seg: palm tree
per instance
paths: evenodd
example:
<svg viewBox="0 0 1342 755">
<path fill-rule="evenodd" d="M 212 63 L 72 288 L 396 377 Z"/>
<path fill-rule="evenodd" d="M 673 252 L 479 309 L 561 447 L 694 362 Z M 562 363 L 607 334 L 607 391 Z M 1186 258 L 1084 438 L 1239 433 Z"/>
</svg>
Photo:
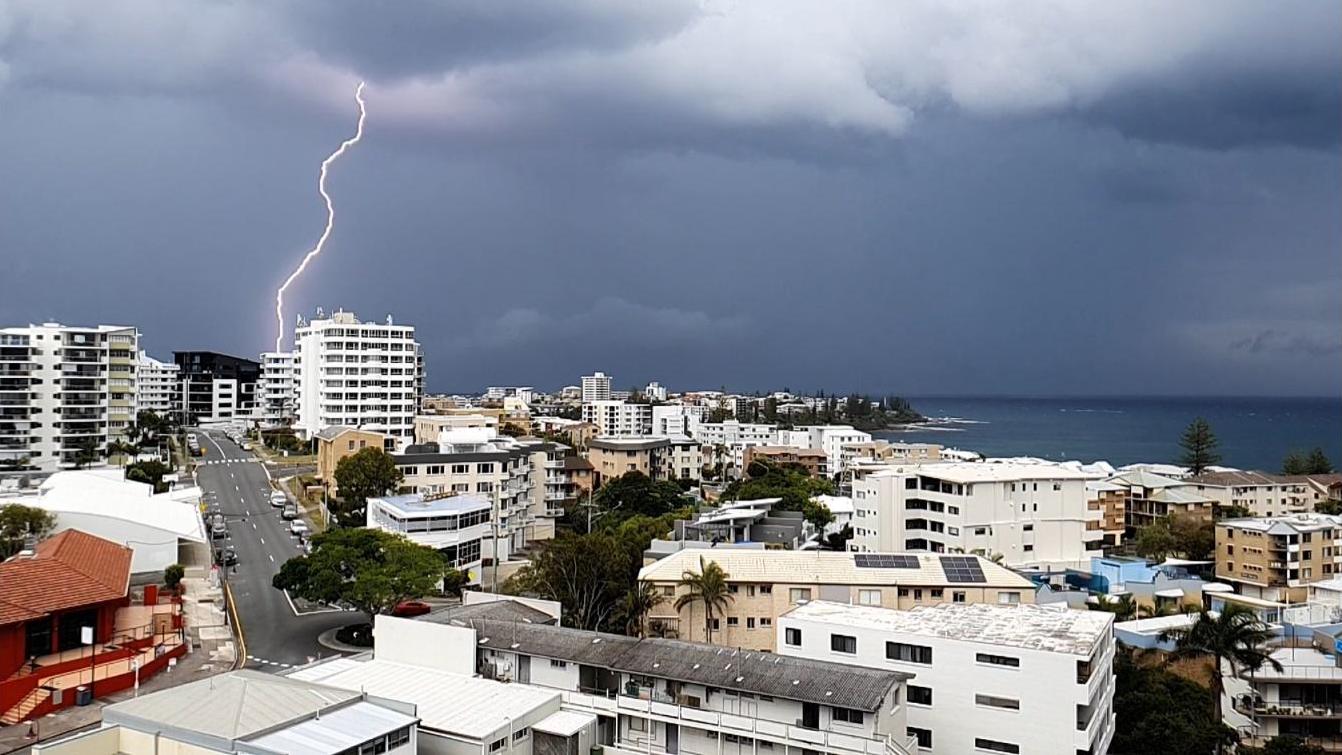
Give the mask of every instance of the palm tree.
<svg viewBox="0 0 1342 755">
<path fill-rule="evenodd" d="M 1242 670 L 1255 671 L 1267 664 L 1280 673 L 1282 665 L 1272 657 L 1266 646 L 1274 634 L 1251 609 L 1235 604 L 1226 604 L 1218 616 L 1202 610 L 1191 626 L 1163 631 L 1160 636 L 1161 641 L 1173 640 L 1177 643 L 1174 655 L 1178 657 L 1208 657 L 1214 662 L 1210 682 L 1214 720 L 1219 723 L 1223 720 L 1222 699 L 1224 684 L 1221 670 L 1223 664 L 1228 666 L 1231 673 L 1238 675 Z"/>
<path fill-rule="evenodd" d="M 1094 606 L 1094 610 L 1106 611 L 1115 614 L 1115 621 L 1126 621 L 1137 617 L 1137 606 L 1131 594 L 1123 594 L 1113 601 L 1107 601 L 1104 596 L 1099 598 L 1100 602 Z"/>
<path fill-rule="evenodd" d="M 634 636 L 641 638 L 645 636 L 645 628 L 646 618 L 653 608 L 664 602 L 664 598 L 651 583 L 639 582 L 635 588 L 626 594 L 624 605 L 624 613 L 626 620 L 625 630 L 627 635 Z"/>
<path fill-rule="evenodd" d="M 704 556 L 700 556 L 700 569 L 698 573 L 688 570 L 684 571 L 679 585 L 688 589 L 686 593 L 679 596 L 674 605 L 678 613 L 687 605 L 703 603 L 705 611 L 705 641 L 711 643 L 711 629 L 715 610 L 725 612 L 729 603 L 733 600 L 728 584 L 729 575 L 714 561 L 705 562 Z"/>
</svg>

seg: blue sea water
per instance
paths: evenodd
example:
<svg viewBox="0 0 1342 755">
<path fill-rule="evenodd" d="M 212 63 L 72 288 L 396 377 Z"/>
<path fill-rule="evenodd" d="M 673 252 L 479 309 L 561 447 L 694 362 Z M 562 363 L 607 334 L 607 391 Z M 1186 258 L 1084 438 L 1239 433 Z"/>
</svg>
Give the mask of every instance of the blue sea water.
<svg viewBox="0 0 1342 755">
<path fill-rule="evenodd" d="M 1198 415 L 1206 419 L 1219 439 L 1223 465 L 1279 472 L 1283 457 L 1293 449 L 1306 450 L 1321 446 L 1335 467 L 1342 468 L 1342 398 L 1149 398 L 1145 397 L 1089 398 L 970 398 L 926 397 L 909 399 L 916 409 L 929 418 L 944 420 L 906 430 L 877 433 L 878 437 L 908 442 L 931 442 L 978 452 L 988 456 L 1030 456 L 1058 460 L 1076 459 L 1086 462 L 1103 459 L 1116 466 L 1138 462 L 1176 462 L 1180 453 L 1178 442 L 1182 430 Z"/>
</svg>

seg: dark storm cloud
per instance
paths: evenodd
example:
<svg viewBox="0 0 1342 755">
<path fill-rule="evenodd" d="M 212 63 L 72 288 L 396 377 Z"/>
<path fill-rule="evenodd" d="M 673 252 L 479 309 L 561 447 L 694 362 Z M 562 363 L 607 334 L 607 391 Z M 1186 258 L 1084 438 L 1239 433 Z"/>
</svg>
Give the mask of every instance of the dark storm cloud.
<svg viewBox="0 0 1342 755">
<path fill-rule="evenodd" d="M 272 291 L 321 229 L 315 166 L 352 128 L 354 81 L 370 81 L 368 138 L 335 167 L 331 185 L 340 217 L 329 248 L 291 294 L 292 312 L 339 306 L 418 325 L 433 388 L 470 388 L 495 381 L 558 386 L 593 368 L 614 373 L 622 386 L 653 378 L 678 387 L 774 387 L 988 393 L 1336 392 L 1342 277 L 1342 154 L 1339 149 L 1342 7 L 1334 3 L 1016 3 L 1008 15 L 974 3 L 630 2 L 524 3 L 122 2 L 92 14 L 82 3 L 0 1 L 0 229 L 0 320 L 124 321 L 140 325 L 153 352 L 202 347 L 254 354 L 272 338 Z"/>
</svg>

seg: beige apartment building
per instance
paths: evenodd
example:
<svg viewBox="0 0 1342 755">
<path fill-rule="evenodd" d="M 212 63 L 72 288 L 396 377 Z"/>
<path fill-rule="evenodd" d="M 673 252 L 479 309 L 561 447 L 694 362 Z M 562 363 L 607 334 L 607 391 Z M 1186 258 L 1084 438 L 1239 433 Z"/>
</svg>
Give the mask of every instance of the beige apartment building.
<svg viewBox="0 0 1342 755">
<path fill-rule="evenodd" d="M 1144 470 L 1132 470 L 1111 477 L 1105 482 L 1122 487 L 1124 500 L 1125 534 L 1130 537 L 1139 529 L 1167 516 L 1191 518 L 1203 521 L 1212 521 L 1215 508 L 1215 499 L 1187 481 L 1170 478 Z"/>
<path fill-rule="evenodd" d="M 499 419 L 496 413 L 487 413 L 489 410 L 469 410 L 455 411 L 438 414 L 423 414 L 415 417 L 413 426 L 414 432 L 414 442 L 418 444 L 438 442 L 441 432 L 462 429 L 482 429 L 497 430 L 499 426 Z"/>
<path fill-rule="evenodd" d="M 1306 599 L 1309 583 L 1329 579 L 1342 572 L 1336 558 L 1342 555 L 1342 517 L 1321 514 L 1301 513 L 1288 516 L 1219 521 L 1216 525 L 1216 575 L 1218 579 L 1233 584 L 1240 594 L 1264 600 L 1302 602 Z"/>
<path fill-rule="evenodd" d="M 379 432 L 344 426 L 334 426 L 323 429 L 316 435 L 317 447 L 317 463 L 316 478 L 324 484 L 329 495 L 337 496 L 337 489 L 335 471 L 340 461 L 367 447 L 373 447 L 388 451 L 394 447 L 395 440 L 392 436 Z"/>
<path fill-rule="evenodd" d="M 1188 479 L 1198 492 L 1212 498 L 1220 506 L 1241 506 L 1257 517 L 1281 516 L 1302 512 L 1312 512 L 1317 504 L 1328 498 L 1328 485 L 1338 479 L 1339 475 L 1281 475 L 1252 471 L 1226 471 L 1205 473 Z"/>
<path fill-rule="evenodd" d="M 587 459 L 593 467 L 595 482 L 598 486 L 609 480 L 631 472 L 639 472 L 651 478 L 661 480 L 701 480 L 703 460 L 698 442 L 686 437 L 632 437 L 624 438 L 598 437 L 587 441 Z"/>
<path fill-rule="evenodd" d="M 743 458 L 745 467 L 749 467 L 752 461 L 758 460 L 777 465 L 793 465 L 803 468 L 810 477 L 819 477 L 823 475 L 827 462 L 827 454 L 821 449 L 805 449 L 788 446 L 750 446 L 745 448 Z"/>
<path fill-rule="evenodd" d="M 680 550 L 640 569 L 639 581 L 650 584 L 663 599 L 648 615 L 648 633 L 741 648 L 774 651 L 777 618 L 801 602 L 819 600 L 900 609 L 945 603 L 982 603 L 1010 605 L 1035 602 L 1035 584 L 1014 572 L 979 556 L 914 553 L 897 554 L 716 548 Z M 727 574 L 730 600 L 725 611 L 715 613 L 709 638 L 705 638 L 705 615 L 702 603 L 692 603 L 677 611 L 675 600 L 689 590 L 681 584 L 685 572 L 700 573 L 701 561 L 717 563 Z"/>
<path fill-rule="evenodd" d="M 842 444 L 840 450 L 840 456 L 844 470 L 853 462 L 866 464 L 875 463 L 906 464 L 935 463 L 942 460 L 943 445 L 927 443 L 894 443 L 882 440 Z"/>
<path fill-rule="evenodd" d="M 1128 488 L 1107 481 L 1098 480 L 1086 482 L 1088 509 L 1102 511 L 1102 517 L 1098 527 L 1104 532 L 1101 542 L 1104 549 L 1121 545 L 1125 534 L 1127 517 L 1126 513 L 1128 494 Z"/>
</svg>

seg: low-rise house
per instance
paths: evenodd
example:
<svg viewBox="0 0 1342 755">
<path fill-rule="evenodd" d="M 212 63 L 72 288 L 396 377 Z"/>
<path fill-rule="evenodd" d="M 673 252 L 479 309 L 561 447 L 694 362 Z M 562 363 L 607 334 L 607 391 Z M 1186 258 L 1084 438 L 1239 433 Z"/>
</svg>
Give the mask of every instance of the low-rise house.
<svg viewBox="0 0 1342 755">
<path fill-rule="evenodd" d="M 981 751 L 1013 753 L 1105 753 L 1114 732 L 1113 615 L 1105 612 L 1067 609 L 1059 606 L 946 604 L 901 610 L 818 601 L 800 605 L 781 616 L 777 629 L 780 654 L 912 674 L 906 688 L 909 733 L 916 737 L 921 752 L 958 754 Z"/>
<path fill-rule="evenodd" d="M 1185 518 L 1208 523 L 1213 520 L 1215 499 L 1187 481 L 1155 473 L 1145 468 L 1136 468 L 1121 472 L 1105 481 L 1124 488 L 1124 514 L 1126 519 L 1125 536 L 1134 536 L 1137 530 L 1167 517 Z"/>
<path fill-rule="evenodd" d="M 656 480 L 696 480 L 700 479 L 703 462 L 698 442 L 686 437 L 646 437 L 596 437 L 587 442 L 587 459 L 593 468 L 597 485 L 631 472 L 638 472 Z"/>
<path fill-rule="evenodd" d="M 708 640 L 725 646 L 775 651 L 775 628 L 778 617 L 802 602 L 821 600 L 904 609 L 942 603 L 978 603 L 1001 604 L 1034 603 L 1035 583 L 978 555 L 874 554 L 845 552 L 725 549 L 682 549 L 640 569 L 639 581 L 649 584 L 664 598 L 647 616 L 650 633 L 692 640 Z M 682 583 L 685 572 L 698 573 L 708 563 L 716 563 L 727 575 L 729 598 L 725 611 L 715 611 L 706 636 L 704 606 L 694 601 L 677 611 L 674 601 L 689 590 Z"/>
<path fill-rule="evenodd" d="M 764 543 L 791 549 L 799 548 L 814 540 L 817 534 L 815 527 L 804 519 L 802 512 L 774 510 L 780 498 L 760 499 L 719 502 L 719 506 L 698 511 L 693 519 L 675 521 L 672 540 L 704 542 L 717 544 Z"/>
<path fill-rule="evenodd" d="M 101 727 L 33 747 L 33 755 L 158 755 L 162 753 L 231 753 L 302 755 L 346 755 L 364 753 L 407 755 L 421 752 L 415 706 L 364 693 L 248 670 L 241 670 L 197 680 L 103 708 Z"/>
<path fill-rule="evenodd" d="M 315 435 L 316 443 L 316 477 L 325 487 L 328 495 L 334 497 L 339 494 L 335 471 L 340 461 L 347 457 L 352 456 L 365 448 L 371 447 L 390 452 L 395 449 L 395 437 L 382 432 L 341 425 L 325 427 Z"/>
</svg>

